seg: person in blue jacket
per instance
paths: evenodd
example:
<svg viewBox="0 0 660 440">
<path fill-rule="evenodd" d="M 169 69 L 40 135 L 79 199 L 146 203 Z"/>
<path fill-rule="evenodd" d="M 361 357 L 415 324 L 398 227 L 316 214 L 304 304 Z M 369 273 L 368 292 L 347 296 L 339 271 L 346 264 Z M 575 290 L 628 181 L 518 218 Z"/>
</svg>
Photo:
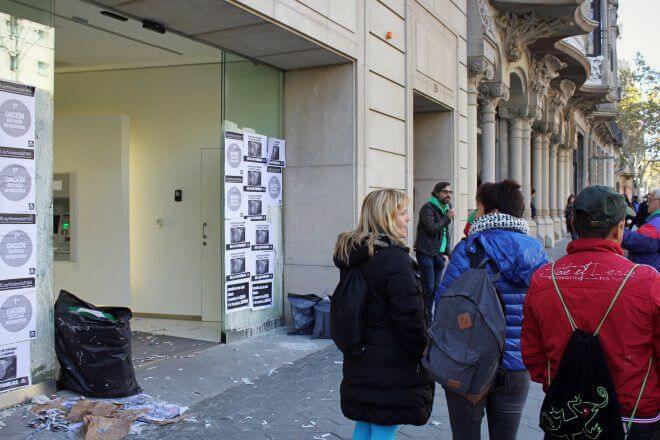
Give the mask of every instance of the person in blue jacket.
<svg viewBox="0 0 660 440">
<path fill-rule="evenodd" d="M 497 183 L 485 183 L 479 189 L 476 196 L 478 210 L 477 219 L 471 227 L 467 238 L 463 239 L 454 249 L 445 275 L 436 296 L 436 302 L 457 277 L 469 269 L 469 253 L 475 253 L 474 241 L 479 240 L 489 257 L 499 267 L 500 277 L 494 284 L 504 303 L 507 329 L 505 347 L 500 373 L 490 392 L 479 403 L 474 404 L 462 396 L 445 389 L 453 439 L 476 440 L 481 438 L 481 421 L 486 411 L 490 438 L 501 440 L 515 439 L 530 385 L 530 377 L 522 361 L 520 344 L 524 298 L 534 272 L 549 260 L 540 242 L 530 236 L 528 223 L 523 219 L 524 199 L 518 183 L 510 179 Z"/>
</svg>

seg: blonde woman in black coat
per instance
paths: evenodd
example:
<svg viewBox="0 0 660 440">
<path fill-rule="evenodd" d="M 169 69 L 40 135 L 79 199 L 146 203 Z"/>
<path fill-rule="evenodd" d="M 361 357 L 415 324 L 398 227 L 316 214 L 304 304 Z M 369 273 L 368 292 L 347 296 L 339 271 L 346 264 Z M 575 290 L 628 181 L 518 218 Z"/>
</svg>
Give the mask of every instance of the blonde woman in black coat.
<svg viewBox="0 0 660 440">
<path fill-rule="evenodd" d="M 427 342 L 427 325 L 425 303 L 417 266 L 406 245 L 409 218 L 407 210 L 408 199 L 402 191 L 390 189 L 372 191 L 364 200 L 357 230 L 340 234 L 335 248 L 334 260 L 343 277 L 351 267 L 360 267 L 369 287 L 366 300 L 366 326 L 364 338 L 366 349 L 359 357 L 344 356 L 343 377 L 341 388 L 341 408 L 346 417 L 357 422 L 352 440 L 394 440 L 399 424 L 424 425 L 429 419 L 433 404 L 434 384 L 422 366 L 421 361 Z"/>
</svg>

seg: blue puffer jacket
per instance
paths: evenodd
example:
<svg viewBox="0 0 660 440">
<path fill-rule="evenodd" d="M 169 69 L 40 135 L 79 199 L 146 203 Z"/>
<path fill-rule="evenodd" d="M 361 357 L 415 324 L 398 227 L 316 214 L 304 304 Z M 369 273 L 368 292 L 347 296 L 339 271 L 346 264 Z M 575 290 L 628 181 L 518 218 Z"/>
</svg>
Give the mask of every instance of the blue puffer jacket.
<svg viewBox="0 0 660 440">
<path fill-rule="evenodd" d="M 500 279 L 495 283 L 495 287 L 502 296 L 505 304 L 505 315 L 507 327 L 505 349 L 503 364 L 506 369 L 512 371 L 521 371 L 526 369 L 522 361 L 520 341 L 523 315 L 523 302 L 533 274 L 540 267 L 548 262 L 547 256 L 544 251 L 542 246 L 536 239 L 517 231 L 501 229 L 488 229 L 478 233 L 474 234 L 461 241 L 455 248 L 438 292 L 436 302 L 456 278 L 469 269 L 469 258 L 467 252 L 475 253 L 474 240 L 479 240 L 489 256 L 498 266 L 500 270 Z"/>
</svg>

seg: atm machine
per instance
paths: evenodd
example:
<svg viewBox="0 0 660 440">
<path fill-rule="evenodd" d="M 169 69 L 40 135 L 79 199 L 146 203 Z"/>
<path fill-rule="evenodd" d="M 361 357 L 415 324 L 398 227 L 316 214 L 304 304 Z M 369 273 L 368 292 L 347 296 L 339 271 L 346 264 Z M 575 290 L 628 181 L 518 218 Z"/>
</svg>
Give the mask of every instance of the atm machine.
<svg viewBox="0 0 660 440">
<path fill-rule="evenodd" d="M 53 181 L 53 235 L 54 261 L 71 261 L 71 221 L 70 210 L 71 202 L 70 198 L 71 192 L 71 175 L 67 173 L 54 174 Z"/>
</svg>

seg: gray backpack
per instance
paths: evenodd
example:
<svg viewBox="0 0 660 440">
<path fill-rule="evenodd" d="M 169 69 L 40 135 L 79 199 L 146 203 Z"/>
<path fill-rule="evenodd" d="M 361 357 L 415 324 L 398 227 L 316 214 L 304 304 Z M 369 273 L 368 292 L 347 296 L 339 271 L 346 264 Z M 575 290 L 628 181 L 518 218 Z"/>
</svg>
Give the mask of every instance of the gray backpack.
<svg viewBox="0 0 660 440">
<path fill-rule="evenodd" d="M 495 280 L 500 276 L 497 266 L 490 260 L 478 239 L 473 241 L 477 251 L 473 254 L 468 253 L 470 260 L 470 268 L 454 281 L 440 298 L 435 310 L 433 322 L 429 330 L 430 340 L 425 356 L 422 361 L 423 365 L 434 380 L 447 389 L 464 397 L 474 403 L 478 403 L 491 388 L 500 368 L 505 342 L 506 326 L 502 302 L 486 269 L 486 265 L 490 265 Z"/>
</svg>

